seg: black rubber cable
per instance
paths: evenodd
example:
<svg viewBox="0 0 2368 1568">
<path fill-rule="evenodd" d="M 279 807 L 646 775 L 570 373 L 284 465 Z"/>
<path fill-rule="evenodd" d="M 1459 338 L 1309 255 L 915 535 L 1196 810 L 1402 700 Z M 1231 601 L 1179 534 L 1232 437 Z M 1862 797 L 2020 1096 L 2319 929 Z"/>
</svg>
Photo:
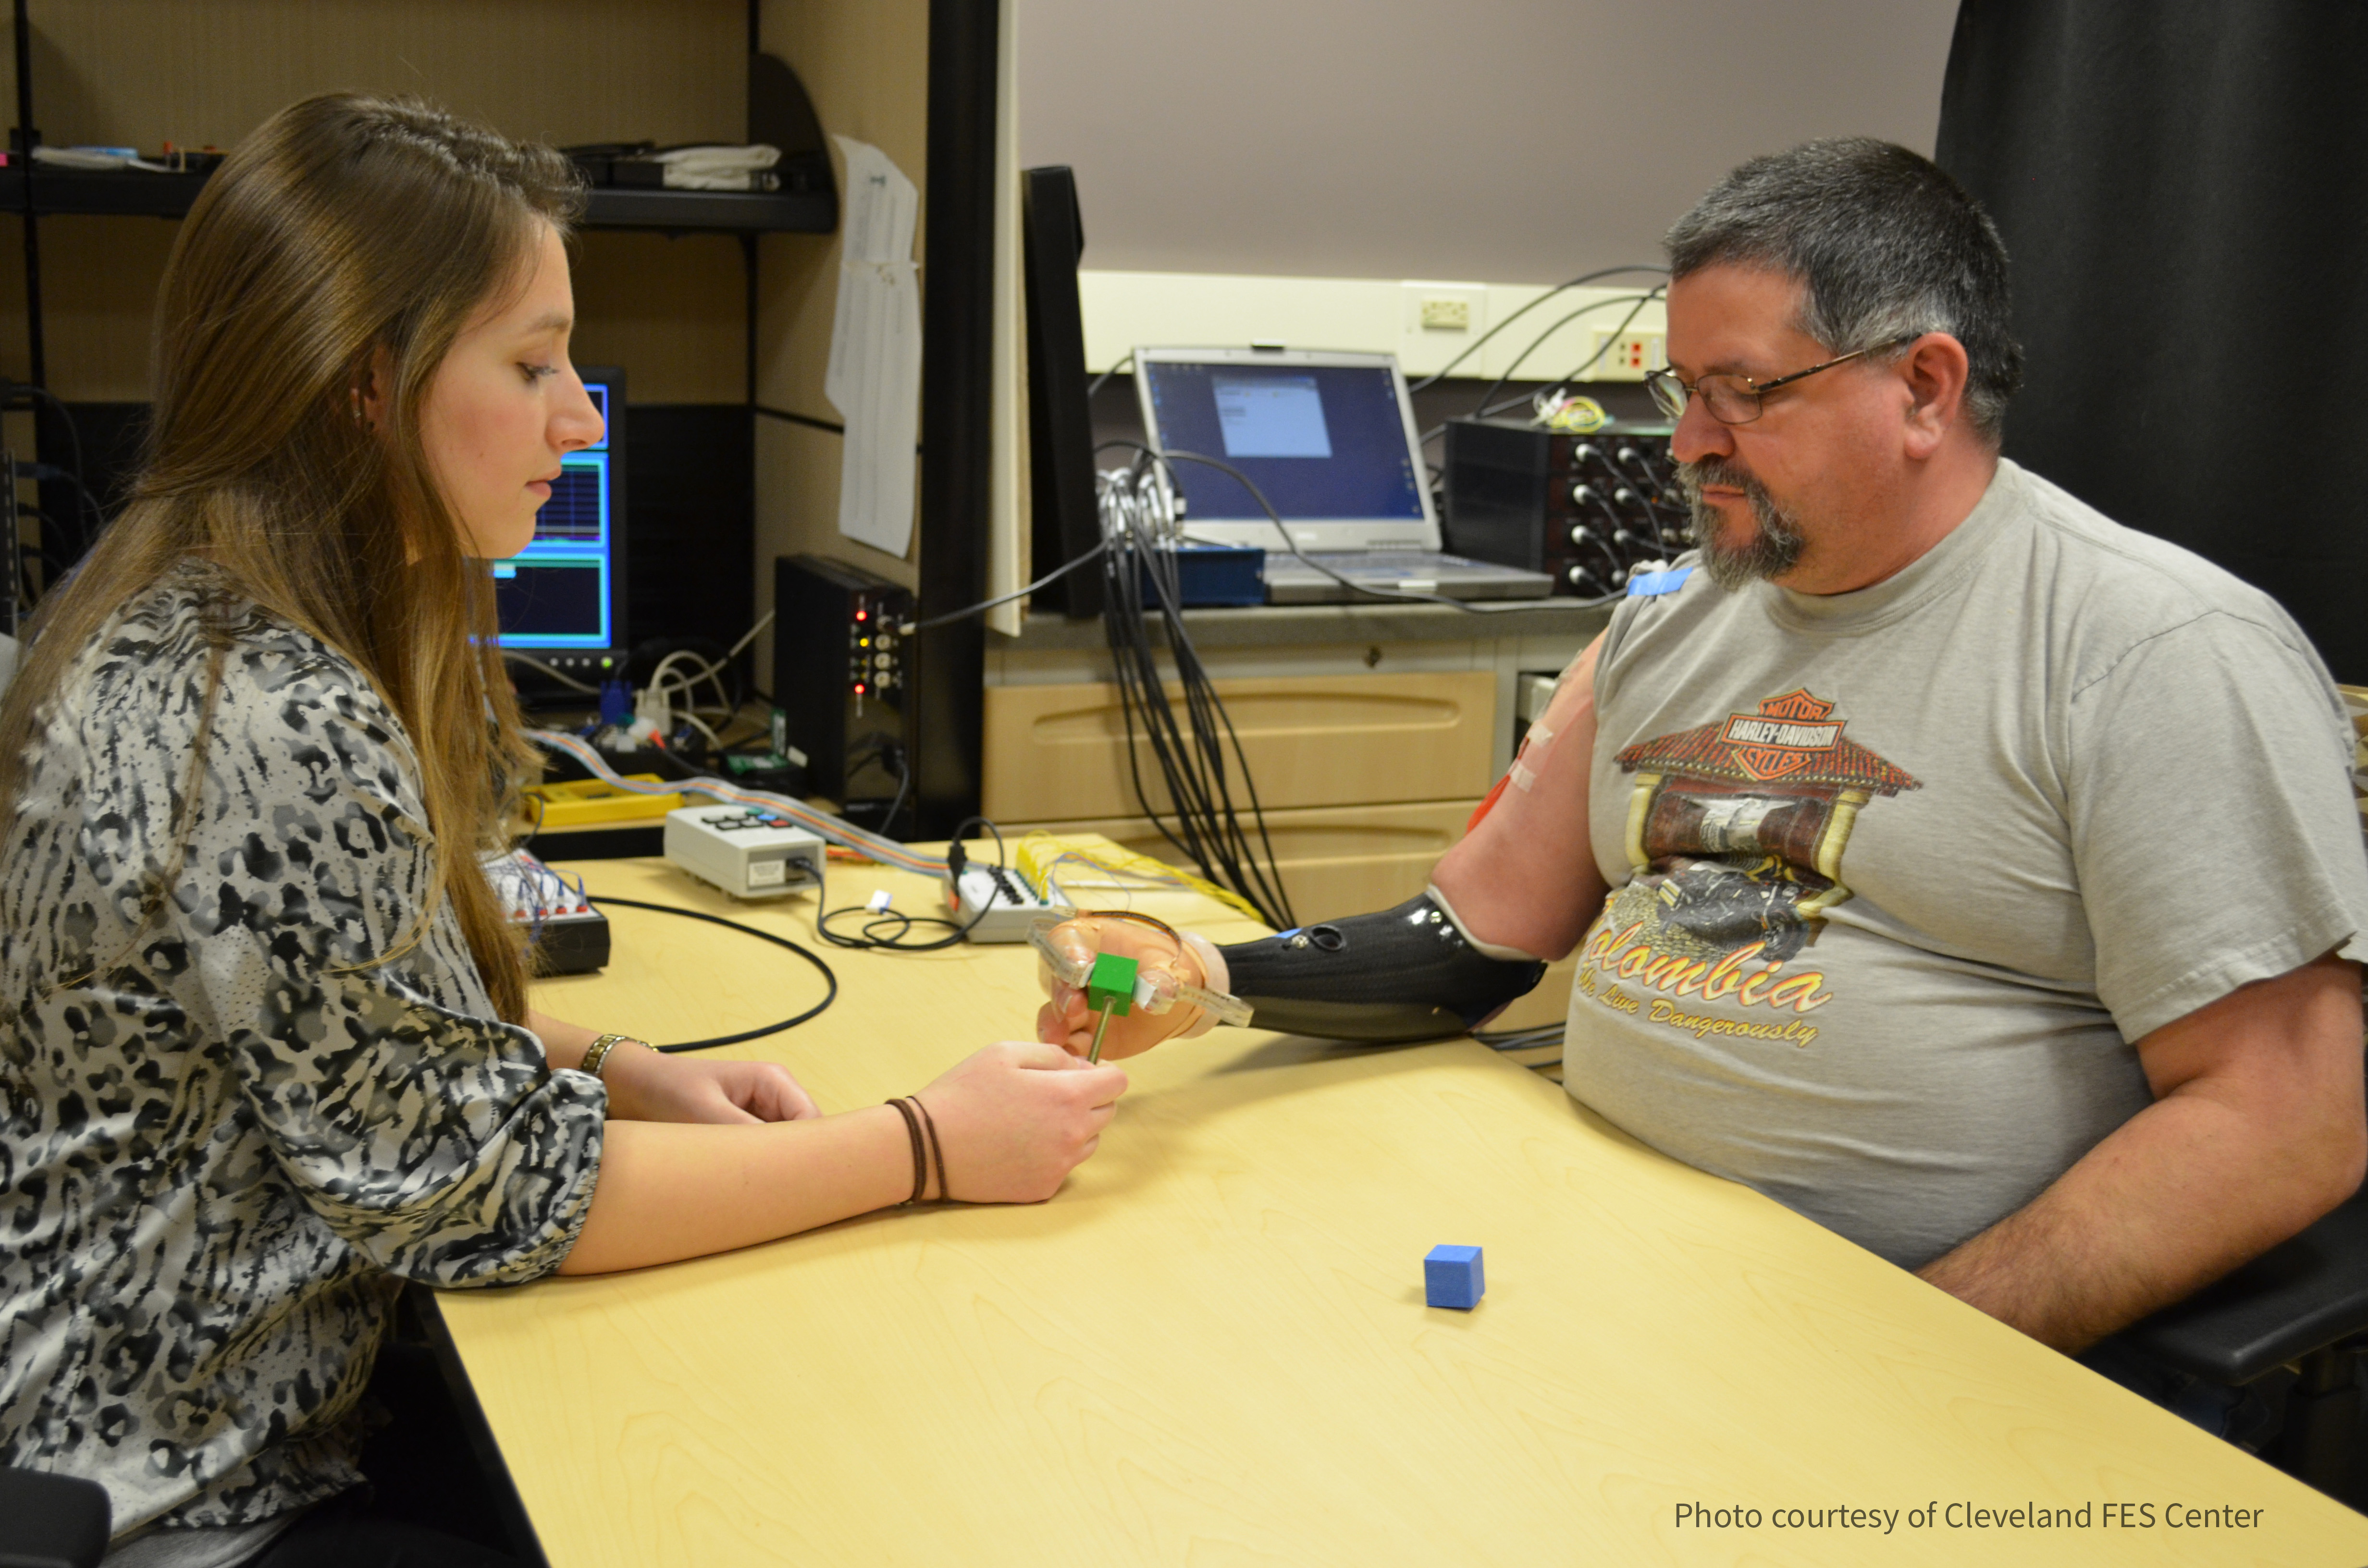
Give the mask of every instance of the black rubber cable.
<svg viewBox="0 0 2368 1568">
<path fill-rule="evenodd" d="M 1580 316 L 1623 303 L 1632 303 L 1632 308 L 1597 350 L 1577 369 L 1565 375 L 1557 385 L 1567 382 L 1600 360 L 1645 305 L 1662 295 L 1658 289 L 1639 294 L 1615 296 L 1574 310 L 1543 332 L 1516 358 L 1476 403 L 1474 417 L 1484 417 L 1527 401 L 1534 394 L 1522 394 L 1508 403 L 1492 405 L 1495 396 L 1509 383 L 1522 362 L 1565 326 Z M 1445 427 L 1441 426 L 1421 437 L 1426 444 Z"/>
<path fill-rule="evenodd" d="M 901 628 L 902 633 L 908 635 L 962 619 L 1030 596 L 1068 574 L 1102 556 L 1110 548 L 1110 541 L 1106 540 L 1051 572 L 1020 588 L 991 599 L 924 620 L 905 622 Z"/>
<path fill-rule="evenodd" d="M 1573 288 L 1625 273 L 1650 272 L 1667 276 L 1669 268 L 1655 264 L 1640 264 L 1613 267 L 1588 272 L 1549 290 L 1518 309 L 1485 332 L 1439 370 L 1408 387 L 1410 393 L 1419 393 L 1440 381 L 1502 331 L 1531 311 Z"/>
<path fill-rule="evenodd" d="M 588 895 L 592 906 L 614 905 L 677 915 L 716 925 L 783 948 L 799 956 L 821 973 L 829 988 L 824 999 L 814 1006 L 781 1021 L 731 1035 L 673 1044 L 654 1044 L 652 1048 L 666 1054 L 703 1050 L 745 1042 L 780 1032 L 813 1019 L 833 1005 L 839 990 L 836 974 L 819 955 L 791 940 L 734 920 L 686 908 L 612 896 Z"/>
</svg>

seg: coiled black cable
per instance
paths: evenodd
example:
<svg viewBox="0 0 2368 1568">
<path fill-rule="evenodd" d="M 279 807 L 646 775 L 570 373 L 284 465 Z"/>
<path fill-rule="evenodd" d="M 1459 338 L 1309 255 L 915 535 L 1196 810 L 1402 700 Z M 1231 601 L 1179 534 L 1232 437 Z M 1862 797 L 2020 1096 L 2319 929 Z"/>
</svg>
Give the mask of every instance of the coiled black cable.
<svg viewBox="0 0 2368 1568">
<path fill-rule="evenodd" d="M 860 904 L 817 913 L 816 932 L 828 944 L 848 949 L 915 953 L 944 949 L 963 941 L 995 906 L 990 897 L 965 924 L 940 916 L 908 915 L 891 909 L 873 910 Z M 957 890 L 964 861 L 962 846 L 964 833 L 973 824 L 985 827 L 996 842 L 998 872 L 1010 869 L 1004 840 L 997 824 L 982 816 L 971 816 L 958 824 L 949 842 L 948 871 Z M 830 922 L 850 915 L 869 915 L 857 936 L 848 936 L 832 930 Z M 943 926 L 950 935 L 924 941 L 905 941 L 905 934 L 917 925 Z"/>
<path fill-rule="evenodd" d="M 781 1032 L 814 1018 L 834 1004 L 839 989 L 836 975 L 820 956 L 791 940 L 736 921 L 695 910 L 620 897 L 587 895 L 594 906 L 614 905 L 673 915 L 725 927 L 790 950 L 818 971 L 826 982 L 827 993 L 821 1002 L 804 1011 L 781 1021 L 731 1035 L 672 1044 L 654 1044 L 653 1048 L 664 1053 L 677 1053 L 736 1044 Z"/>
</svg>

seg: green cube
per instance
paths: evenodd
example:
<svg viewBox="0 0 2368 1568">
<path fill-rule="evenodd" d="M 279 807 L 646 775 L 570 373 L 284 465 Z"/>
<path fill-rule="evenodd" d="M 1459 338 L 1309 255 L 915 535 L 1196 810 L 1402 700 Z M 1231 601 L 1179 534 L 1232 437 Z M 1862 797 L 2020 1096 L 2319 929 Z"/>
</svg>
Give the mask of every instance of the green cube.
<svg viewBox="0 0 2368 1568">
<path fill-rule="evenodd" d="M 1089 1009 L 1122 1017 L 1130 1013 L 1139 966 L 1137 960 L 1116 954 L 1099 954 L 1087 981 L 1086 990 Z"/>
</svg>

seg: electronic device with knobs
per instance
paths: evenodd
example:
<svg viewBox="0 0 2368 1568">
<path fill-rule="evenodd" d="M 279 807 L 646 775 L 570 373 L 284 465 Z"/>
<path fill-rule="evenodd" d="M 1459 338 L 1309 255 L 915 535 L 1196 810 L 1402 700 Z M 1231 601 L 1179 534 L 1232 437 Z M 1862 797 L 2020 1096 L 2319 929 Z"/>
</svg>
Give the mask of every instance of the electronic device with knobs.
<svg viewBox="0 0 2368 1568">
<path fill-rule="evenodd" d="M 1509 419 L 1455 419 L 1446 427 L 1444 528 L 1448 548 L 1460 554 L 1549 574 L 1560 597 L 1600 597 L 1620 593 L 1634 569 L 1684 551 L 1688 509 L 1677 487 L 1669 448 L 1671 426 L 1616 422 L 1586 435 L 1553 430 Z"/>
<path fill-rule="evenodd" d="M 891 831 L 887 818 L 898 799 L 908 795 L 905 722 L 911 677 L 909 638 L 900 630 L 915 614 L 911 591 L 848 563 L 809 555 L 778 557 L 775 564 L 774 696 L 784 715 L 785 739 L 806 754 L 812 788 L 839 803 L 841 814 L 869 829 Z"/>
</svg>

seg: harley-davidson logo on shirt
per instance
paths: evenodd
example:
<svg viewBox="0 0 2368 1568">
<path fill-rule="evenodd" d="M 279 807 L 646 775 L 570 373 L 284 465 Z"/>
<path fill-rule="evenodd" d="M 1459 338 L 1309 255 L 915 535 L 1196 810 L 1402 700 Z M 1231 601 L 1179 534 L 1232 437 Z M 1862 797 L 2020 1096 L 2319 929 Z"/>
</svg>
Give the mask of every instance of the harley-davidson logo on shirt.
<svg viewBox="0 0 2368 1568">
<path fill-rule="evenodd" d="M 1734 745 L 1736 764 L 1750 778 L 1764 780 L 1783 778 L 1808 768 L 1820 754 L 1830 753 L 1839 746 L 1847 721 L 1827 721 L 1835 706 L 1800 689 L 1760 702 L 1757 714 L 1730 714 L 1721 738 Z"/>
</svg>

